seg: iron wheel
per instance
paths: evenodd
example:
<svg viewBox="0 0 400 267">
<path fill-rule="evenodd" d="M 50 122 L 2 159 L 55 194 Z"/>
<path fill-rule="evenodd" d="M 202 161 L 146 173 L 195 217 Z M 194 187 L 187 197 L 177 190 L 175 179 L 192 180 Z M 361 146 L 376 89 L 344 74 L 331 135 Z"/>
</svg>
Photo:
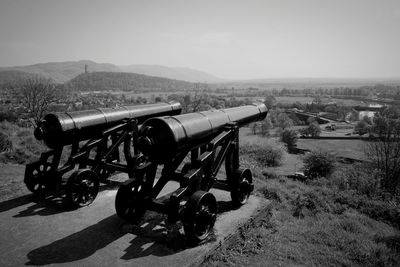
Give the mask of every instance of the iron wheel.
<svg viewBox="0 0 400 267">
<path fill-rule="evenodd" d="M 217 203 L 214 195 L 208 192 L 202 191 L 196 191 L 189 199 L 186 204 L 186 212 L 185 217 L 183 221 L 185 234 L 189 240 L 195 243 L 198 243 L 205 240 L 208 237 L 212 230 L 216 220 L 217 208 Z"/>
<path fill-rule="evenodd" d="M 75 207 L 81 207 L 89 205 L 93 202 L 97 195 L 99 190 L 99 178 L 97 174 L 93 171 L 89 169 L 81 169 L 74 172 L 70 177 L 67 182 L 66 191 L 66 196 L 68 203 Z"/>
</svg>

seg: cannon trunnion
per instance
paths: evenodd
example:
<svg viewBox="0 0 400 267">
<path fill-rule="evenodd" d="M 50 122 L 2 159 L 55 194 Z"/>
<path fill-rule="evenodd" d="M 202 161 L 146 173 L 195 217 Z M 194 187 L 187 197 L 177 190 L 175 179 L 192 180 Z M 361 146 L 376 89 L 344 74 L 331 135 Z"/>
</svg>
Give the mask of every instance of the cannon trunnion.
<svg viewBox="0 0 400 267">
<path fill-rule="evenodd" d="M 183 222 L 185 233 L 190 240 L 197 243 L 207 238 L 215 223 L 217 211 L 217 203 L 215 197 L 209 191 L 212 187 L 230 191 L 232 202 L 235 206 L 240 206 L 246 203 L 254 187 L 252 181 L 252 175 L 250 169 L 241 169 L 239 165 L 239 127 L 251 122 L 264 119 L 268 113 L 265 104 L 254 104 L 252 105 L 233 108 L 172 116 L 152 118 L 145 121 L 139 131 L 137 146 L 144 155 L 145 160 L 134 169 L 132 178 L 119 187 L 115 201 L 116 212 L 120 217 L 132 222 L 137 222 L 148 209 L 167 214 L 170 221 L 174 222 L 179 220 Z M 158 197 L 161 191 L 169 181 L 175 181 L 179 183 L 179 188 L 169 194 Z M 217 178 L 218 171 L 225 160 L 226 179 Z M 156 170 L 162 165 L 161 173 Z"/>
<path fill-rule="evenodd" d="M 138 151 L 135 147 L 139 127 L 145 120 L 154 116 L 176 115 L 181 113 L 181 107 L 179 103 L 175 102 L 99 109 L 64 113 L 50 114 L 46 115 L 34 132 L 36 138 L 43 141 L 51 150 L 43 153 L 38 161 L 26 165 L 24 181 L 29 190 L 36 194 L 41 194 L 53 191 L 65 187 L 66 198 L 70 204 L 76 207 L 88 205 L 93 202 L 98 192 L 100 182 L 107 183 L 110 175 L 115 171 L 126 172 L 131 176 L 132 172 L 140 158 Z M 65 183 L 62 175 L 75 170 Z M 61 165 L 63 151 L 69 155 Z"/>
</svg>

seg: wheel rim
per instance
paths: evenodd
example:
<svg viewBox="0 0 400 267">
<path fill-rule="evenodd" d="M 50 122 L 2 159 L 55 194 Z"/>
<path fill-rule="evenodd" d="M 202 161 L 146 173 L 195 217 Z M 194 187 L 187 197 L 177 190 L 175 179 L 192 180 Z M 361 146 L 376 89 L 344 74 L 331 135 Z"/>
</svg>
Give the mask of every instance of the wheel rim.
<svg viewBox="0 0 400 267">
<path fill-rule="evenodd" d="M 69 197 L 72 203 L 78 206 L 84 206 L 88 205 L 92 203 L 96 197 L 98 192 L 98 183 L 97 176 L 91 171 L 84 171 L 77 174 L 72 180 L 69 184 L 68 188 L 69 192 Z"/>
<path fill-rule="evenodd" d="M 115 201 L 115 206 L 117 214 L 122 218 L 129 221 L 133 221 L 140 218 L 140 216 L 144 213 L 145 209 L 139 209 L 137 204 L 143 205 L 142 189 L 140 185 L 127 184 L 129 185 L 121 185 L 117 193 Z"/>
<path fill-rule="evenodd" d="M 209 233 L 213 226 L 215 221 L 216 213 L 212 211 L 212 207 L 206 205 L 202 205 L 198 208 L 200 209 L 195 213 L 194 226 L 196 236 L 202 239 L 208 236 Z"/>
<path fill-rule="evenodd" d="M 50 166 L 46 166 L 43 164 L 41 164 L 35 168 L 34 169 L 29 177 L 25 181 L 27 188 L 32 192 L 36 194 L 36 193 L 40 193 L 44 192 L 46 188 L 45 181 L 44 181 L 46 173 L 50 170 Z"/>
<path fill-rule="evenodd" d="M 248 169 L 243 170 L 239 169 L 238 169 L 232 181 L 231 196 L 232 201 L 235 206 L 241 206 L 245 204 L 248 200 L 253 189 L 252 182 L 252 175 L 250 170 Z"/>
<path fill-rule="evenodd" d="M 202 241 L 206 239 L 209 235 L 215 223 L 217 211 L 217 204 L 215 198 L 211 193 L 203 191 L 198 191 L 192 195 L 187 204 L 187 211 L 184 222 L 184 229 L 188 239 L 197 243 Z"/>
<path fill-rule="evenodd" d="M 240 184 L 238 190 L 238 198 L 240 202 L 244 204 L 246 202 L 250 195 L 250 192 L 251 186 L 248 180 L 247 179 L 243 179 L 243 180 Z"/>
</svg>

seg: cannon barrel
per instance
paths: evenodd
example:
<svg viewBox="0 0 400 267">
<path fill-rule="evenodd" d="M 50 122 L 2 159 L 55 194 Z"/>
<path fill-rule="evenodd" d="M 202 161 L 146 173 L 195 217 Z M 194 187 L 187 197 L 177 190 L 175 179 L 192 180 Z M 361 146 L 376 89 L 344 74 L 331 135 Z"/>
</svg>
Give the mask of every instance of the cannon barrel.
<svg viewBox="0 0 400 267">
<path fill-rule="evenodd" d="M 256 104 L 232 108 L 179 115 L 153 118 L 146 120 L 139 131 L 138 146 L 142 153 L 156 161 L 166 161 L 172 159 L 178 152 L 192 149 L 194 147 L 206 142 L 220 133 L 228 123 L 236 123 L 239 127 L 254 121 L 263 120 L 267 114 L 267 109 L 265 105 L 261 103 L 254 103 Z"/>
<path fill-rule="evenodd" d="M 150 117 L 157 116 L 176 115 L 181 113 L 181 105 L 177 102 L 161 103 L 143 105 L 129 106 L 124 106 L 113 108 L 101 108 L 90 110 L 50 114 L 46 115 L 35 130 L 34 134 L 37 140 L 44 140 L 45 144 L 50 148 L 55 148 L 60 147 L 84 140 L 95 138 L 101 135 L 103 131 L 120 123 L 125 119 L 136 119 L 140 124 Z"/>
</svg>

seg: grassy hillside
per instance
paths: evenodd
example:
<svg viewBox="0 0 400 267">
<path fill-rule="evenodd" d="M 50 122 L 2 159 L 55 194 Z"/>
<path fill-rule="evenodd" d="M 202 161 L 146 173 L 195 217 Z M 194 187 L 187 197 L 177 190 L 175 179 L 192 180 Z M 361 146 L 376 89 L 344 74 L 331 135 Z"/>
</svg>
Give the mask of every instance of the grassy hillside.
<svg viewBox="0 0 400 267">
<path fill-rule="evenodd" d="M 255 180 L 262 179 L 258 184 L 264 184 L 263 188 L 256 185 L 256 191 L 271 202 L 218 248 L 209 255 L 201 265 L 208 266 L 400 266 L 400 209 L 398 199 L 387 199 L 385 194 L 381 195 L 375 179 L 368 164 L 353 164 L 349 165 L 337 163 L 333 174 L 327 177 L 303 181 L 295 180 L 277 174 L 274 169 L 265 166 L 256 155 L 262 154 L 262 146 L 250 146 L 254 153 L 249 153 L 248 145 L 252 142 L 261 143 L 260 141 L 252 140 L 253 136 L 241 135 L 241 165 L 245 167 L 252 166 Z M 294 172 L 293 160 L 286 157 L 280 169 L 285 169 L 289 172 Z M 291 155 L 301 160 L 302 155 Z"/>
<path fill-rule="evenodd" d="M 73 90 L 84 91 L 93 91 L 116 90 L 130 91 L 133 90 L 153 90 L 157 91 L 172 90 L 184 90 L 193 89 L 198 85 L 188 82 L 168 79 L 166 78 L 155 77 L 132 73 L 114 72 L 96 72 L 92 73 L 82 74 L 65 84 Z"/>
<path fill-rule="evenodd" d="M 6 67 L 0 68 L 0 71 L 5 70 L 15 70 L 40 75 L 49 78 L 53 79 L 56 83 L 63 83 L 85 72 L 85 65 L 88 65 L 88 72 L 105 71 L 110 72 L 117 71 L 121 71 L 118 67 L 112 64 L 106 63 L 97 63 L 92 61 L 84 60 L 79 61 L 59 62 L 42 63 L 33 65 L 26 66 Z"/>
</svg>

